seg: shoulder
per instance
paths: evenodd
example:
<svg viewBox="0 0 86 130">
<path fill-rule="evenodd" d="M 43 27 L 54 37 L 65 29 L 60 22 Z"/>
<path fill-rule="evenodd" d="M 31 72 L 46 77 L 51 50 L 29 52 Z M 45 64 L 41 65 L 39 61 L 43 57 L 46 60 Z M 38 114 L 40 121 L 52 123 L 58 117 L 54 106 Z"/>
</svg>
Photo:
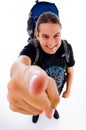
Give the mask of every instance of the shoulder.
<svg viewBox="0 0 86 130">
<path fill-rule="evenodd" d="M 35 48 L 34 41 L 36 40 L 32 39 L 29 39 L 28 42 L 28 44 L 24 46 L 20 53 L 20 55 L 26 55 L 30 53 L 34 53 L 35 52 Z"/>
<path fill-rule="evenodd" d="M 24 47 L 20 53 L 20 55 L 24 55 L 29 57 L 30 58 L 32 63 L 34 62 L 35 58 L 39 51 L 38 48 L 38 44 L 36 40 L 34 39 L 29 39 L 28 42 L 29 43 L 25 46 Z"/>
<path fill-rule="evenodd" d="M 33 43 L 34 43 L 34 40 L 30 39 L 32 40 L 29 40 L 27 45 L 24 46 L 19 55 L 24 55 L 30 57 L 32 61 L 34 60 L 36 53 L 36 49 Z"/>
<path fill-rule="evenodd" d="M 71 45 L 67 40 L 63 39 L 61 40 L 62 44 L 66 44 L 69 48 Z"/>
<path fill-rule="evenodd" d="M 65 47 L 63 48 L 69 51 L 69 52 L 73 51 L 72 45 L 66 40 L 64 39 L 61 41 L 63 46 Z"/>
<path fill-rule="evenodd" d="M 68 67 L 72 67 L 75 64 L 75 60 L 74 59 L 73 49 L 71 45 L 67 40 L 62 40 L 62 43 L 64 45 L 65 53 L 66 53 L 66 55 L 68 55 L 69 58 Z M 67 56 L 66 57 L 67 57 Z"/>
</svg>

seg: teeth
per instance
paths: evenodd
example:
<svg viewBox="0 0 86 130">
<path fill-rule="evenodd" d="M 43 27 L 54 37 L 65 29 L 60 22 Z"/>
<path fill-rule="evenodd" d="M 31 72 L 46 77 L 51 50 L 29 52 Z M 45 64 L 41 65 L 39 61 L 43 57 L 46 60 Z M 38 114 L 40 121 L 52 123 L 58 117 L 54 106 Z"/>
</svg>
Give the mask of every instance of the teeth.
<svg viewBox="0 0 86 130">
<path fill-rule="evenodd" d="M 54 48 L 54 46 L 47 46 L 50 48 Z"/>
</svg>

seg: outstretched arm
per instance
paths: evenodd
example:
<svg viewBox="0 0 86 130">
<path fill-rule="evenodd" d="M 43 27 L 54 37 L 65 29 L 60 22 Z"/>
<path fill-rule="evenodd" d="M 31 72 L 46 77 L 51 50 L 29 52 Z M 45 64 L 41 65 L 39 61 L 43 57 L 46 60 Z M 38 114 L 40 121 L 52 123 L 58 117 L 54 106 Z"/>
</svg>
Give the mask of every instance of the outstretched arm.
<svg viewBox="0 0 86 130">
<path fill-rule="evenodd" d="M 46 73 L 46 72 L 39 67 L 34 65 L 31 65 L 31 61 L 29 57 L 25 56 L 20 56 L 14 63 L 12 66 L 11 71 L 11 78 L 8 84 L 8 99 L 10 106 L 10 108 L 14 111 L 19 112 L 25 114 L 32 115 L 36 115 L 42 113 L 43 111 L 47 111 L 56 107 L 59 102 L 59 98 L 58 91 L 56 91 L 56 89 L 55 82 L 51 82 L 52 80 Z M 52 93 L 51 89 L 49 91 L 49 87 L 52 88 L 54 93 L 54 96 Z M 53 100 L 53 104 L 52 102 Z"/>
</svg>

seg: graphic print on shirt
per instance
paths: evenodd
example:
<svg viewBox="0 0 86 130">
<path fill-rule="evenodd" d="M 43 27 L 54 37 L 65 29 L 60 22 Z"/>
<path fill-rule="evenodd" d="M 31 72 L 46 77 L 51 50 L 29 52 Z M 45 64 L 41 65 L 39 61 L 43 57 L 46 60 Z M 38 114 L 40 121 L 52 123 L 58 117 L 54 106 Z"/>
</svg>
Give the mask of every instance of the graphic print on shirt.
<svg viewBox="0 0 86 130">
<path fill-rule="evenodd" d="M 64 68 L 57 66 L 52 66 L 46 69 L 47 74 L 55 80 L 58 88 L 60 88 L 62 85 L 64 80 L 65 72 Z"/>
</svg>

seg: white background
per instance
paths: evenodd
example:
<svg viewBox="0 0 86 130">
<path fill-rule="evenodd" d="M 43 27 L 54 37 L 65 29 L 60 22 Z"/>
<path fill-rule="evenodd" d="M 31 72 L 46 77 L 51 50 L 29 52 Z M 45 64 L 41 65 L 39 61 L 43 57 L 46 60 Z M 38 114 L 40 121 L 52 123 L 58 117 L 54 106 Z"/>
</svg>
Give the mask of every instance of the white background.
<svg viewBox="0 0 86 130">
<path fill-rule="evenodd" d="M 86 45 L 85 47 L 86 41 L 86 14 L 85 16 L 86 9 L 86 5 L 85 0 L 50 0 L 50 2 L 55 2 L 55 3 L 59 9 L 60 13 L 60 17 L 62 25 L 62 38 L 67 39 L 72 46 L 73 47 L 75 60 L 76 61 L 75 68 L 74 78 L 71 92 L 71 96 L 67 99 L 65 99 L 61 98 L 61 101 L 58 107 L 58 110 L 60 114 L 60 119 L 58 120 L 53 119 L 51 120 L 47 119 L 44 114 L 41 115 L 39 120 L 37 124 L 33 124 L 31 120 L 31 116 L 28 116 L 21 114 L 13 112 L 9 109 L 9 105 L 7 99 L 7 84 L 10 78 L 10 68 L 13 62 L 14 62 L 18 55 L 21 50 L 27 42 L 28 37 L 26 29 L 27 28 L 27 24 L 28 14 L 31 8 L 34 4 L 36 0 L 2 0 L 4 1 L 0 1 L 0 130 L 53 130 L 75 130 L 73 129 L 81 130 L 86 130 L 86 57 L 85 59 L 86 53 Z"/>
</svg>

